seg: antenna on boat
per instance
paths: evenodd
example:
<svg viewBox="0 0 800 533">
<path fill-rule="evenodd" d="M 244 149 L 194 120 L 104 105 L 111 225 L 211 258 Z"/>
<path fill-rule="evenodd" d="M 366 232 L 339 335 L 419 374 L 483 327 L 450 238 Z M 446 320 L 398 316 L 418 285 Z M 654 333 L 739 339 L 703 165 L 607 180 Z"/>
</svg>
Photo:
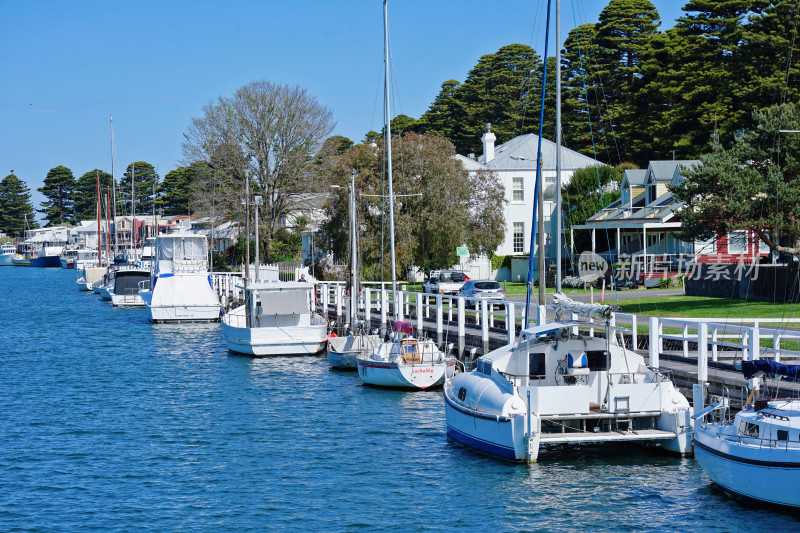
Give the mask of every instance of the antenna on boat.
<svg viewBox="0 0 800 533">
<path fill-rule="evenodd" d="M 114 162 L 115 156 L 114 144 L 113 121 L 113 116 L 110 116 L 111 147 L 111 159 L 112 193 L 112 215 L 114 218 L 114 254 L 118 255 L 118 242 L 116 220 L 116 203 L 115 180 L 115 166 Z"/>
</svg>

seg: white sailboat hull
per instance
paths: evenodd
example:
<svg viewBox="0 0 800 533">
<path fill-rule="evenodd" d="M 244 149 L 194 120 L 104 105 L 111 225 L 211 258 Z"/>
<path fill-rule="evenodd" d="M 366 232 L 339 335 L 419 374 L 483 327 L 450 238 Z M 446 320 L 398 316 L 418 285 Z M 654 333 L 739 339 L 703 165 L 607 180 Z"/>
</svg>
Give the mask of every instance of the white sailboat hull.
<svg viewBox="0 0 800 533">
<path fill-rule="evenodd" d="M 342 337 L 333 337 L 328 339 L 327 354 L 329 363 L 332 368 L 353 370 L 357 369 L 357 357 L 360 355 L 368 355 L 382 340 L 379 335 L 349 335 Z"/>
<path fill-rule="evenodd" d="M 454 363 L 445 361 L 434 363 L 407 364 L 394 362 L 377 361 L 366 359 L 357 359 L 360 380 L 365 384 L 380 387 L 394 388 L 425 389 L 443 385 L 447 368 L 454 369 Z"/>
<path fill-rule="evenodd" d="M 796 442 L 763 440 L 764 444 L 758 439 L 739 439 L 734 430 L 728 435 L 717 434 L 718 423 L 703 427 L 698 424 L 694 437 L 694 453 L 695 457 L 712 481 L 727 491 L 741 496 L 774 504 L 795 507 L 800 507 L 800 492 L 796 489 L 800 483 L 800 447 L 796 447 Z"/>
</svg>

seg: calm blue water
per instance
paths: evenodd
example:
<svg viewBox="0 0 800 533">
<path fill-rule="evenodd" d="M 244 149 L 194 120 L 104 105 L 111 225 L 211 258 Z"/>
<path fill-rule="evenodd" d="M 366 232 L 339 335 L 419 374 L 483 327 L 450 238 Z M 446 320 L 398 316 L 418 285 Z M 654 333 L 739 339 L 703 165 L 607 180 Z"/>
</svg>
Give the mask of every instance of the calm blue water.
<svg viewBox="0 0 800 533">
<path fill-rule="evenodd" d="M 222 342 L 219 325 L 150 325 L 144 309 L 115 309 L 95 295 L 76 291 L 73 271 L 6 267 L 0 268 L 2 344 L 0 391 L 0 531 L 140 530 L 163 531 L 326 530 L 459 531 L 560 530 L 640 531 L 645 530 L 800 530 L 800 519 L 788 514 L 742 506 L 712 486 L 696 462 L 636 449 L 612 453 L 548 454 L 536 465 L 513 465 L 477 455 L 446 441 L 442 392 L 407 393 L 363 388 L 355 374 L 331 372 L 324 357 L 255 359 L 229 355 Z"/>
</svg>

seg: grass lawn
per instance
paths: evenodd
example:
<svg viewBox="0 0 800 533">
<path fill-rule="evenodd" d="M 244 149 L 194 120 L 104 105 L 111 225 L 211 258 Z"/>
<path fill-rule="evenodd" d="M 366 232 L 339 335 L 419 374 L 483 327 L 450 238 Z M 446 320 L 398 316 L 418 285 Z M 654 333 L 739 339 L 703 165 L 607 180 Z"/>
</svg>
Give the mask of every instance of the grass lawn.
<svg viewBox="0 0 800 533">
<path fill-rule="evenodd" d="M 618 301 L 622 312 L 667 317 L 732 319 L 751 318 L 755 319 L 766 318 L 786 319 L 791 318 L 800 318 L 800 307 L 793 303 L 772 303 L 756 300 L 749 300 L 676 295 L 674 296 L 646 297 Z"/>
</svg>

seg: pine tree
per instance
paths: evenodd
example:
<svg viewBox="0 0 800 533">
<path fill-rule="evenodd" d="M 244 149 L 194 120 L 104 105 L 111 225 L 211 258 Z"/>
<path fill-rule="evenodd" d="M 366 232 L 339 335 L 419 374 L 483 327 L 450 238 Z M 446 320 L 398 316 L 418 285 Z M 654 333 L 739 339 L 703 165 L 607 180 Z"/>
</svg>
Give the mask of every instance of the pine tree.
<svg viewBox="0 0 800 533">
<path fill-rule="evenodd" d="M 75 179 L 70 169 L 63 166 L 57 166 L 50 170 L 44 180 L 43 186 L 37 190 L 49 200 L 40 204 L 44 208 L 37 211 L 45 215 L 46 226 L 61 225 L 72 222 L 74 216 L 73 199 L 75 184 Z"/>
<path fill-rule="evenodd" d="M 163 181 L 158 188 L 158 198 L 156 202 L 157 209 L 160 209 L 165 215 L 184 215 L 191 214 L 191 195 L 194 176 L 190 167 L 179 167 L 166 174 Z"/>
<path fill-rule="evenodd" d="M 159 177 L 152 165 L 146 162 L 140 161 L 128 165 L 124 174 L 117 185 L 117 198 L 122 207 L 122 211 L 118 210 L 117 214 L 131 213 L 131 197 L 132 179 L 135 198 L 135 211 L 138 215 L 142 214 L 146 216 L 152 213 L 155 196 L 154 191 L 157 187 Z"/>
<path fill-rule="evenodd" d="M 22 180 L 12 173 L 5 177 L 0 183 L 0 230 L 11 236 L 24 238 L 27 220 L 28 228 L 35 229 L 38 225 L 34 217 L 34 208 L 30 201 L 30 190 Z"/>
<path fill-rule="evenodd" d="M 112 186 L 112 176 L 108 173 L 99 169 L 95 169 L 83 174 L 77 179 L 72 199 L 74 204 L 74 221 L 87 220 L 93 220 L 96 218 L 97 202 L 97 176 L 99 172 L 102 199 L 104 204 L 105 200 L 106 188 Z M 105 218 L 105 212 L 101 215 Z"/>
</svg>

